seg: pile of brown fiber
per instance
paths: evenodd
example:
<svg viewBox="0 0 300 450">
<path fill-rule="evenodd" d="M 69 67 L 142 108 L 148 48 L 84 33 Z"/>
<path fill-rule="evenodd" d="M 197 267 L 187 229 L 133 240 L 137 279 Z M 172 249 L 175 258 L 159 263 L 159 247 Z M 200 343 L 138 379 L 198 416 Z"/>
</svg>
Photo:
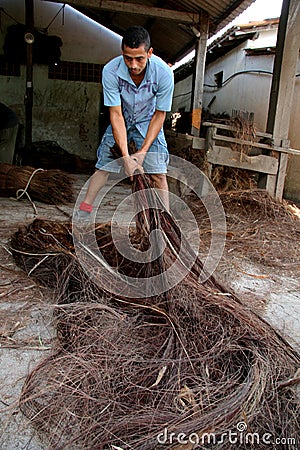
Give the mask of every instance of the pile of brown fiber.
<svg viewBox="0 0 300 450">
<path fill-rule="evenodd" d="M 55 311 L 57 334 L 51 354 L 32 371 L 25 381 L 20 400 L 20 408 L 44 441 L 46 448 L 58 450 L 65 449 L 123 449 L 146 450 L 179 448 L 220 449 L 299 449 L 299 404 L 295 390 L 297 379 L 295 375 L 300 363 L 300 356 L 274 329 L 227 291 L 211 276 L 206 281 L 198 282 L 203 266 L 198 258 L 180 283 L 159 295 L 140 298 L 126 297 L 126 292 L 112 295 L 109 278 L 98 283 L 100 277 L 108 277 L 104 265 L 91 256 L 91 269 L 96 267 L 95 277 L 91 279 L 82 268 L 73 247 L 71 223 L 61 224 L 36 220 L 13 236 L 11 246 L 17 263 L 40 282 L 54 288 L 57 296 Z M 132 189 L 140 192 L 139 200 L 145 209 L 137 216 L 138 230 L 131 229 L 130 238 L 133 246 L 145 250 L 149 248 L 148 233 L 156 227 L 162 231 L 165 238 L 166 248 L 162 256 L 149 263 L 133 263 L 116 250 L 116 243 L 112 238 L 110 224 L 100 224 L 90 233 L 95 233 L 98 246 L 108 265 L 127 275 L 138 278 L 160 273 L 175 264 L 179 279 L 192 251 L 169 214 L 161 209 L 147 208 L 149 201 L 144 189 L 149 183 L 144 175 L 136 175 Z M 82 246 L 88 246 L 89 234 L 87 230 Z M 180 244 L 184 249 L 179 259 L 178 254 Z"/>
<path fill-rule="evenodd" d="M 0 195 L 6 197 L 14 196 L 18 199 L 23 198 L 40 201 L 49 204 L 65 204 L 73 201 L 74 197 L 73 184 L 73 177 L 61 170 L 56 169 L 50 170 L 45 170 L 41 168 L 36 168 L 28 166 L 15 166 L 10 164 L 0 163 Z"/>
<path fill-rule="evenodd" d="M 265 190 L 259 189 L 219 192 L 219 196 L 224 209 L 227 230 L 226 239 L 226 251 L 233 254 L 239 254 L 261 264 L 273 267 L 288 268 L 299 267 L 300 241 L 300 209 L 286 200 L 278 201 L 271 197 Z M 200 237 L 203 246 L 209 247 L 211 235 L 211 224 L 203 203 L 197 198 L 192 195 L 189 201 L 189 205 L 194 214 L 199 226 Z"/>
</svg>

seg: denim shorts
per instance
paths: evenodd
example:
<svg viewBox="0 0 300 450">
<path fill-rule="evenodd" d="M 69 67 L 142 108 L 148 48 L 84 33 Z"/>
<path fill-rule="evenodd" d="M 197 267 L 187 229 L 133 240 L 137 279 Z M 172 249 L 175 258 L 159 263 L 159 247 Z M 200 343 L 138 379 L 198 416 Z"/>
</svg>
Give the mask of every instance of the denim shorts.
<svg viewBox="0 0 300 450">
<path fill-rule="evenodd" d="M 166 174 L 169 161 L 169 154 L 165 138 L 157 137 L 149 149 L 143 161 L 143 166 L 145 173 L 152 174 Z M 111 149 L 115 143 L 111 126 L 109 126 L 104 134 L 97 151 L 97 156 L 98 160 L 96 164 L 96 168 L 107 172 L 118 173 L 122 170 L 122 161 L 115 158 L 112 153 Z M 132 139 L 135 143 L 137 150 L 141 148 L 144 139 L 140 132 L 134 127 L 127 130 L 128 144 Z"/>
</svg>

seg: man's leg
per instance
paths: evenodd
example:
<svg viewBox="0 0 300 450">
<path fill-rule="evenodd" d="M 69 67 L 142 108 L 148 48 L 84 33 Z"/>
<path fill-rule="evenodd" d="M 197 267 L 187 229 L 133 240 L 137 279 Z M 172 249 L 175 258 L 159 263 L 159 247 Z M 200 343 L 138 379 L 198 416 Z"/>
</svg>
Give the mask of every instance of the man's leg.
<svg viewBox="0 0 300 450">
<path fill-rule="evenodd" d="M 167 178 L 166 174 L 151 174 L 150 176 L 154 187 L 157 189 L 161 199 L 167 211 L 169 211 L 169 192 Z"/>
<path fill-rule="evenodd" d="M 82 221 L 87 222 L 91 219 L 91 215 L 93 207 L 93 203 L 95 200 L 99 191 L 106 183 L 110 172 L 114 172 L 118 173 L 120 169 L 111 151 L 112 148 L 115 142 L 112 132 L 111 126 L 109 126 L 103 136 L 97 151 L 97 157 L 96 170 L 90 180 L 84 200 L 82 201 L 76 214 L 76 221 L 78 222 Z M 102 169 L 109 167 L 108 171 Z"/>
<path fill-rule="evenodd" d="M 83 203 L 92 206 L 93 203 L 99 191 L 106 183 L 110 172 L 118 173 L 120 171 L 120 167 L 118 166 L 117 162 L 114 162 L 115 158 L 111 150 L 114 146 L 115 142 L 112 131 L 111 126 L 108 127 L 102 138 L 102 139 L 97 151 L 97 157 L 96 170 L 92 176 L 90 181 L 86 195 Z M 107 166 L 108 170 L 102 170 L 106 168 Z"/>
<path fill-rule="evenodd" d="M 92 175 L 84 201 L 87 205 L 92 205 L 100 189 L 106 184 L 109 174 L 109 173 L 102 170 L 97 169 L 93 175 Z"/>
<path fill-rule="evenodd" d="M 86 225 L 91 223 L 91 215 L 93 207 L 93 203 L 99 191 L 105 184 L 107 180 L 109 173 L 101 170 L 97 169 L 95 173 L 92 175 L 85 198 L 81 203 L 78 210 L 75 215 L 75 223 Z"/>
</svg>

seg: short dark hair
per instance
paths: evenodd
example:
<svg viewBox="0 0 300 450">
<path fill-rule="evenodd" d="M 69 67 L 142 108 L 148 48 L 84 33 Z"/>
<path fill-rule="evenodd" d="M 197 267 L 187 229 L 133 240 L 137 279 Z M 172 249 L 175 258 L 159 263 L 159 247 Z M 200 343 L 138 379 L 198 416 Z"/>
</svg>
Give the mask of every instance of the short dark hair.
<svg viewBox="0 0 300 450">
<path fill-rule="evenodd" d="M 151 42 L 149 34 L 147 30 L 141 26 L 131 26 L 125 30 L 122 41 L 122 51 L 126 45 L 127 47 L 132 48 L 139 48 L 143 44 L 147 53 L 151 46 Z"/>
</svg>

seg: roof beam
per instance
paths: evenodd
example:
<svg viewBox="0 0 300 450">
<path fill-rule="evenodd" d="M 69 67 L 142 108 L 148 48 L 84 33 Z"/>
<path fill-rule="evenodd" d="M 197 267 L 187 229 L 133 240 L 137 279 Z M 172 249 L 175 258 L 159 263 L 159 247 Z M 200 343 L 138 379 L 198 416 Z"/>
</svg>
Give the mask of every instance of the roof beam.
<svg viewBox="0 0 300 450">
<path fill-rule="evenodd" d="M 171 20 L 188 23 L 199 23 L 199 14 L 191 12 L 186 12 L 167 9 L 148 6 L 147 7 L 143 5 L 134 3 L 124 3 L 119 1 L 113 0 L 67 0 L 63 2 L 71 6 L 78 7 L 95 8 L 95 9 L 112 11 L 117 12 L 144 15 L 149 17 L 162 18 L 169 20 Z M 58 0 L 43 0 L 45 1 L 56 2 Z"/>
</svg>

